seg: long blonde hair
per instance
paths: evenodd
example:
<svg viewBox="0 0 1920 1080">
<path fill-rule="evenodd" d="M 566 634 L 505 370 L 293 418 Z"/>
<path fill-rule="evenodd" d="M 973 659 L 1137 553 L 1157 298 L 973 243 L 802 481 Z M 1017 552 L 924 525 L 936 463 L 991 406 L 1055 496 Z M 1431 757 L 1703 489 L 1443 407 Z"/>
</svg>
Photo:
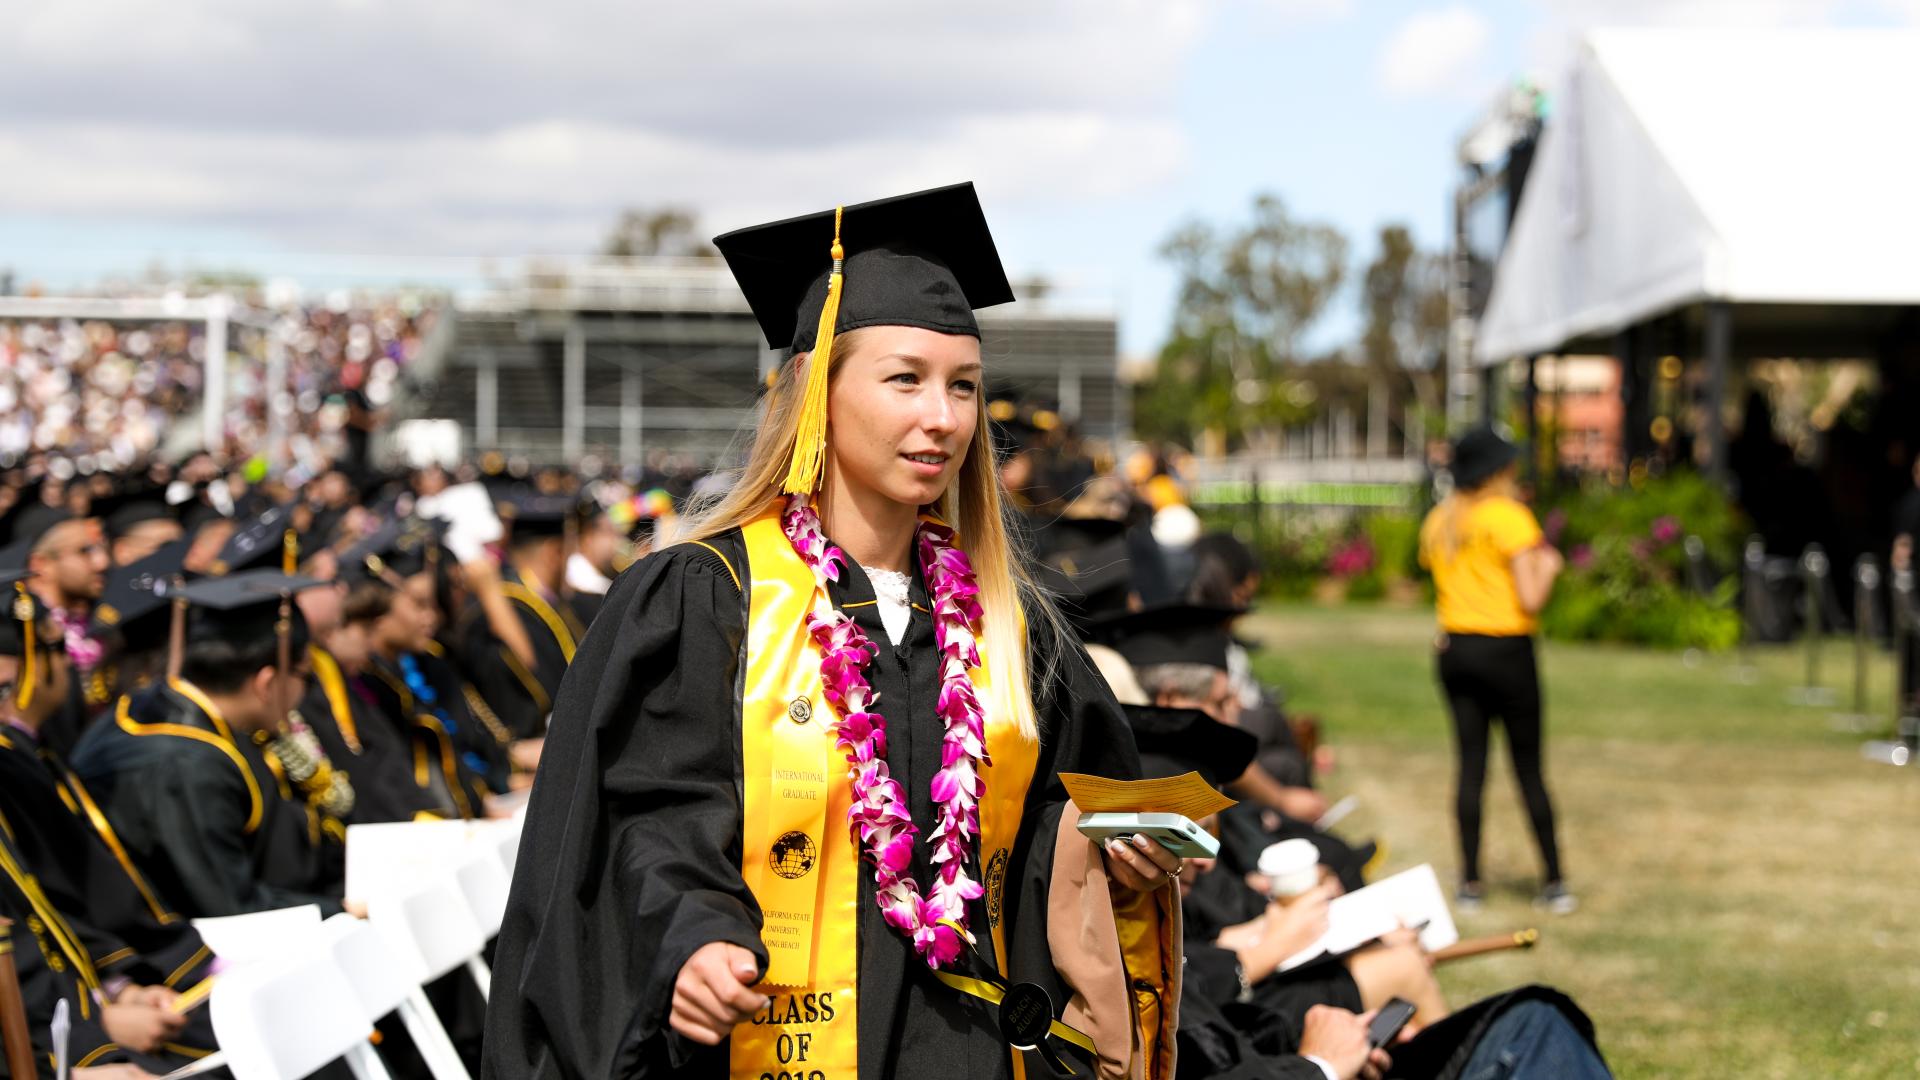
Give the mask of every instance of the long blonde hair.
<svg viewBox="0 0 1920 1080">
<path fill-rule="evenodd" d="M 1028 556 L 1006 518 L 1012 507 L 1000 484 L 985 410 L 981 408 L 962 468 L 937 503 L 927 509 L 956 530 L 956 543 L 972 563 L 984 612 L 979 643 L 984 662 L 996 679 L 983 703 L 989 714 L 1011 717 L 1024 737 L 1037 740 L 1039 730 L 1035 690 L 1047 692 L 1060 651 L 1057 647 L 1031 650 L 1028 642 L 1039 638 L 1055 645 L 1064 637 L 1064 624 L 1051 600 L 1028 570 Z M 745 464 L 726 493 L 692 508 L 675 531 L 675 541 L 704 540 L 759 518 L 778 504 L 793 449 L 805 379 L 805 365 L 790 360 L 779 367 L 758 416 Z M 866 334 L 857 328 L 837 335 L 828 376 L 833 378 Z M 1047 658 L 1037 670 L 1030 657 L 1036 650 Z"/>
</svg>

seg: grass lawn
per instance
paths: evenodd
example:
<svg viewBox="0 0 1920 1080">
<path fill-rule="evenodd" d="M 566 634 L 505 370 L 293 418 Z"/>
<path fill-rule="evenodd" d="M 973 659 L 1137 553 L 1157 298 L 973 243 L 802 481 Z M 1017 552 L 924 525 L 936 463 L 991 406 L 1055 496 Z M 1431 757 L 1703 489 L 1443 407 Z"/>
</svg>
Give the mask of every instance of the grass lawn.
<svg viewBox="0 0 1920 1080">
<path fill-rule="evenodd" d="M 1483 870 L 1491 895 L 1484 913 L 1460 919 L 1465 937 L 1538 926 L 1544 937 L 1537 949 L 1459 962 L 1440 971 L 1449 998 L 1459 1005 L 1505 987 L 1536 981 L 1566 989 L 1592 1014 L 1610 1062 L 1621 1077 L 1807 1078 L 1920 1076 L 1920 773 L 1868 763 L 1859 755 L 1860 736 L 1835 732 L 1827 710 L 1788 704 L 1788 691 L 1801 677 L 1802 653 L 1780 649 L 1758 652 L 1745 682 L 1732 655 L 1687 665 L 1679 654 L 1607 646 L 1548 644 L 1543 653 L 1550 788 L 1556 800 L 1565 872 L 1583 907 L 1564 919 L 1530 909 L 1540 869 L 1502 743 L 1496 743 L 1488 787 Z M 1323 608 L 1284 605 L 1262 608 L 1241 629 L 1265 646 L 1255 660 L 1264 677 L 1285 689 L 1290 710 L 1321 715 L 1339 762 L 1323 785 L 1331 797 L 1357 793 L 1363 805 L 1337 830 L 1351 838 L 1378 836 L 1390 846 L 1387 872 L 1431 861 L 1445 883 L 1457 880 L 1450 732 L 1432 676 L 1430 612 L 1382 607 Z M 1851 688 L 1851 651 L 1836 641 L 1824 656 L 1829 684 Z M 1872 700 L 1881 712 L 1890 692 L 1890 662 L 1876 654 Z"/>
</svg>

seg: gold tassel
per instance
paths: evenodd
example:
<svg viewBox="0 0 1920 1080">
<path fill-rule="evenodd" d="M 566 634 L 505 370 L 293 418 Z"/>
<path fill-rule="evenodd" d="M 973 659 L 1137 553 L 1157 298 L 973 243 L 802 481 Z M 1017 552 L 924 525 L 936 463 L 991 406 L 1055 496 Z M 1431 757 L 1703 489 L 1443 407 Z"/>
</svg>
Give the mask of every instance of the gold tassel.
<svg viewBox="0 0 1920 1080">
<path fill-rule="evenodd" d="M 832 265 L 826 298 L 819 320 L 815 343 L 808 362 L 808 371 L 790 466 L 782 490 L 789 494 L 810 495 L 819 482 L 825 456 L 829 377 L 832 348 L 843 285 L 844 252 L 840 237 L 842 207 L 836 207 L 834 240 L 831 249 Z"/>
<path fill-rule="evenodd" d="M 34 694 L 36 678 L 36 622 L 33 603 L 29 597 L 24 582 L 16 582 L 17 597 L 15 603 L 15 616 L 22 624 L 23 649 L 21 670 L 16 689 L 16 707 L 25 711 L 30 705 Z"/>
<path fill-rule="evenodd" d="M 294 529 L 288 527 L 283 534 L 283 572 L 290 577 L 296 573 L 298 561 L 298 542 L 297 535 Z"/>
</svg>

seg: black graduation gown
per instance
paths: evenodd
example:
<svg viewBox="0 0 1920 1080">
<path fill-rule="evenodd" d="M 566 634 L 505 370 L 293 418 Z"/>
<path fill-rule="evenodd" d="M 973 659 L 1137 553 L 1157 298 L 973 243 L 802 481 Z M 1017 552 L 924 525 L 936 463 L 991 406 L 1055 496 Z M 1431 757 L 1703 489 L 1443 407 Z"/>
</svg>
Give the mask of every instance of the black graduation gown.
<svg viewBox="0 0 1920 1080">
<path fill-rule="evenodd" d="M 68 771 L 51 750 L 40 747 L 31 734 L 16 728 L 0 729 L 0 814 L 14 826 L 14 845 L 25 867 L 36 876 L 52 904 L 66 916 L 101 976 L 123 975 L 142 985 L 167 985 L 185 990 L 205 976 L 212 957 L 187 919 L 170 910 L 130 862 L 122 863 L 104 834 L 85 814 L 92 794 Z"/>
<path fill-rule="evenodd" d="M 67 1043 L 69 1067 L 127 1063 L 137 1065 L 154 1075 L 162 1075 L 202 1052 L 196 1048 L 185 1055 L 144 1056 L 116 1045 L 101 1025 L 101 1012 L 76 970 L 75 959 L 59 944 L 63 927 L 49 926 L 26 893 L 27 884 L 8 869 L 0 874 L 0 914 L 14 923 L 8 932 L 38 1078 L 54 1080 L 55 1050 L 50 1029 L 59 1003 L 65 1000 L 70 1028 Z M 0 830 L 0 844 L 13 864 L 25 862 L 6 830 Z M 16 825 L 11 830 L 16 838 L 21 830 Z"/>
<path fill-rule="evenodd" d="M 359 824 L 410 821 L 420 812 L 445 813 L 445 807 L 413 782 L 410 746 L 394 723 L 361 698 L 343 674 L 338 696 L 345 702 L 345 717 L 336 715 L 337 706 L 316 669 L 298 709 L 328 757 L 331 767 L 346 774 L 354 790 L 354 805 L 346 823 Z"/>
<path fill-rule="evenodd" d="M 461 663 L 484 699 L 516 739 L 542 738 L 554 699 L 567 667 L 566 651 L 547 620 L 529 604 L 510 597 L 509 602 L 530 640 L 535 653 L 535 665 L 529 670 L 494 633 L 482 607 L 475 602 L 465 614 L 461 638 Z M 567 627 L 573 616 L 564 601 L 549 606 L 578 645 L 579 627 Z M 517 573 L 509 568 L 502 571 L 502 582 L 524 586 Z"/>
<path fill-rule="evenodd" d="M 123 700 L 127 722 L 101 723 L 89 730 L 76 752 L 72 766 L 93 793 L 137 865 L 175 910 L 190 917 L 220 916 L 315 903 L 325 916 L 339 912 L 342 887 L 336 862 L 327 859 L 303 799 L 281 787 L 251 739 L 226 740 L 199 706 L 167 686 L 153 686 Z M 259 793 L 260 818 L 256 828 L 246 831 L 252 801 L 240 765 L 244 763 Z M 212 737 L 206 740 L 167 732 L 162 725 L 192 728 Z M 213 742 L 225 743 L 240 758 L 238 763 Z"/>
<path fill-rule="evenodd" d="M 409 744 L 409 773 L 418 791 L 433 803 L 436 814 L 470 819 L 484 815 L 484 801 L 489 789 L 464 758 L 458 721 L 452 715 L 443 715 L 416 696 L 399 665 L 378 656 L 371 658 L 358 681 Z"/>
<path fill-rule="evenodd" d="M 446 712 L 455 725 L 454 739 L 463 759 L 493 793 L 508 791 L 511 766 L 509 751 L 514 736 L 454 664 L 449 661 L 435 643 L 429 651 L 412 655 L 425 680 L 435 690 L 437 706 Z"/>
<path fill-rule="evenodd" d="M 693 544 L 658 551 L 621 575 L 563 687 L 532 796 L 506 920 L 499 940 L 485 1062 L 485 1077 L 724 1077 L 729 1069 L 727 1047 L 700 1048 L 679 1039 L 667 1026 L 673 983 L 686 958 L 707 942 L 730 941 L 766 958 L 759 940 L 762 912 L 741 877 L 740 677 L 747 598 L 733 582 L 751 577 L 738 531 L 714 539 L 725 560 Z M 859 946 L 859 1063 L 862 1076 L 996 1076 L 1012 1071 L 990 1009 L 935 982 L 902 936 L 883 922 L 863 866 Z M 1042 744 L 1008 874 L 1007 911 L 1023 910 L 1017 887 L 1037 849 L 1051 859 L 1050 805 L 1066 801 L 1056 775 L 1063 769 L 1131 779 L 1139 774 L 1138 756 L 1123 715 L 1082 650 L 1068 644 L 1041 713 Z M 889 646 L 877 611 L 867 579 L 855 567 L 834 596 L 882 648 L 867 672 L 888 723 L 888 761 L 924 837 L 932 832 L 931 778 L 939 766 L 936 653 L 923 585 L 915 581 L 913 620 L 902 645 Z M 1054 979 L 1042 920 L 1026 919 L 1011 929 L 1008 946 L 1015 981 Z M 982 963 L 993 963 L 986 914 L 977 903 L 970 917 Z M 915 877 L 928 882 L 924 841 L 915 852 Z M 1034 1076 L 1046 1068 L 1030 1054 Z"/>
</svg>

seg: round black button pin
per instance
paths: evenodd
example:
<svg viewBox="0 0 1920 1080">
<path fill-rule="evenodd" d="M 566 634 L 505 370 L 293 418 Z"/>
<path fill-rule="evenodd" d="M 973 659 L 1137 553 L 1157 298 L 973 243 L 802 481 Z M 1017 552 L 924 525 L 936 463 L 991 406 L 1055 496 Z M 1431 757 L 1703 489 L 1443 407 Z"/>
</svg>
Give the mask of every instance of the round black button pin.
<svg viewBox="0 0 1920 1080">
<path fill-rule="evenodd" d="M 1002 1036 L 1014 1049 L 1031 1050 L 1042 1044 L 1054 1019 L 1052 1003 L 1046 991 L 1037 984 L 1019 983 L 1010 985 L 998 1007 L 998 1023 Z"/>
</svg>

